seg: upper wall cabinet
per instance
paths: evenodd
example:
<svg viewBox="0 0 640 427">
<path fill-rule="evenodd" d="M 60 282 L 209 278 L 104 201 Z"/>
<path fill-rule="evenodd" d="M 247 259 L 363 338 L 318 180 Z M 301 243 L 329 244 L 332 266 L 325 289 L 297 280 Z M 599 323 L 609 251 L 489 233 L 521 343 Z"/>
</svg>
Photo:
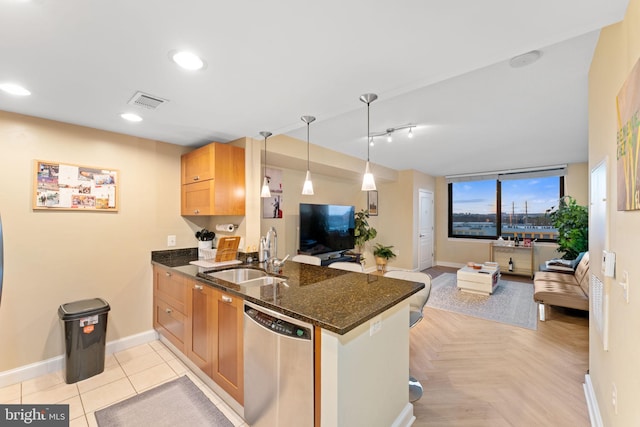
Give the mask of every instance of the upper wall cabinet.
<svg viewBox="0 0 640 427">
<path fill-rule="evenodd" d="M 218 143 L 212 143 L 183 155 L 181 159 L 181 169 L 182 177 L 181 212 L 182 216 L 203 215 L 245 215 L 245 152 L 244 148 Z"/>
</svg>

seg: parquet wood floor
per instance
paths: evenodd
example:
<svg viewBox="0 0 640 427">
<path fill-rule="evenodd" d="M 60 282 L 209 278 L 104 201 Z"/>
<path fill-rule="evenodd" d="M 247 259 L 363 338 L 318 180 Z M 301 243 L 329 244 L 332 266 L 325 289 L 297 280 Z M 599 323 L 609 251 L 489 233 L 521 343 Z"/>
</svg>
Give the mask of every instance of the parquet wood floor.
<svg viewBox="0 0 640 427">
<path fill-rule="evenodd" d="M 551 307 L 547 322 L 539 322 L 537 331 L 517 327 L 426 307 L 424 311 L 424 319 L 410 331 L 411 374 L 422 382 L 424 389 L 424 396 L 414 404 L 415 426 L 489 426 L 493 427 L 512 426 L 535 426 L 572 427 L 589 426 L 589 418 L 582 385 L 588 369 L 588 317 L 586 313 Z M 455 272 L 455 269 L 437 267 L 426 270 L 434 278 L 443 272 Z M 503 276 L 504 280 L 531 281 L 517 276 Z"/>
</svg>

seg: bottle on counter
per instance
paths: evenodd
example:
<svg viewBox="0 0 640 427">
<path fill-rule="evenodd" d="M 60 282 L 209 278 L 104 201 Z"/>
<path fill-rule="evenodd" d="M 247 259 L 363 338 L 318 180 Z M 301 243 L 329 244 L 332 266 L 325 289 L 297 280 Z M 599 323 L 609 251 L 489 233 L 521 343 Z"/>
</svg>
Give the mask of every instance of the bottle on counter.
<svg viewBox="0 0 640 427">
<path fill-rule="evenodd" d="M 508 270 L 509 272 L 513 272 L 514 266 L 512 259 L 511 257 L 509 260 L 508 266 Z"/>
<path fill-rule="evenodd" d="M 267 248 L 266 237 L 262 236 L 264 237 L 261 237 L 259 243 L 258 260 L 261 264 L 267 260 Z"/>
</svg>

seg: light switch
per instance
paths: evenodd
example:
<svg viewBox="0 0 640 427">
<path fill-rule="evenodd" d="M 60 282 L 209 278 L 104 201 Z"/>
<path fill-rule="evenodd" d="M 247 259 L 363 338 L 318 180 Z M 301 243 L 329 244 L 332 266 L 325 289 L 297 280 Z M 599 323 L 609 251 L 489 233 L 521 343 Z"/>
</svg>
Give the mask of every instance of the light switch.
<svg viewBox="0 0 640 427">
<path fill-rule="evenodd" d="M 629 303 L 629 280 L 628 273 L 627 271 L 623 271 L 622 276 L 622 281 L 618 283 L 623 287 L 623 296 L 626 303 Z"/>
<path fill-rule="evenodd" d="M 604 276 L 609 277 L 615 277 L 615 268 L 616 256 L 614 252 L 605 251 L 603 251 L 602 269 Z"/>
</svg>

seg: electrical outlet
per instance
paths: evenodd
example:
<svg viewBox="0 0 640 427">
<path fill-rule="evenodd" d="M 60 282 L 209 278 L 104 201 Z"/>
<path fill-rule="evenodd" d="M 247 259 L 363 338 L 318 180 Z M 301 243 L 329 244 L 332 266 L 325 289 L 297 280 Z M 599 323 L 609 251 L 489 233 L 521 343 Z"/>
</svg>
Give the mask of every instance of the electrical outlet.
<svg viewBox="0 0 640 427">
<path fill-rule="evenodd" d="M 377 333 L 382 329 L 382 318 L 380 315 L 370 320 L 370 336 L 372 336 Z"/>
<path fill-rule="evenodd" d="M 170 247 L 175 247 L 176 245 L 176 236 L 174 235 L 168 235 L 167 238 L 167 246 Z"/>
<path fill-rule="evenodd" d="M 612 404 L 614 408 L 614 411 L 617 416 L 618 413 L 618 409 L 617 405 L 618 401 L 617 390 L 615 383 L 613 383 L 612 386 Z"/>
</svg>

